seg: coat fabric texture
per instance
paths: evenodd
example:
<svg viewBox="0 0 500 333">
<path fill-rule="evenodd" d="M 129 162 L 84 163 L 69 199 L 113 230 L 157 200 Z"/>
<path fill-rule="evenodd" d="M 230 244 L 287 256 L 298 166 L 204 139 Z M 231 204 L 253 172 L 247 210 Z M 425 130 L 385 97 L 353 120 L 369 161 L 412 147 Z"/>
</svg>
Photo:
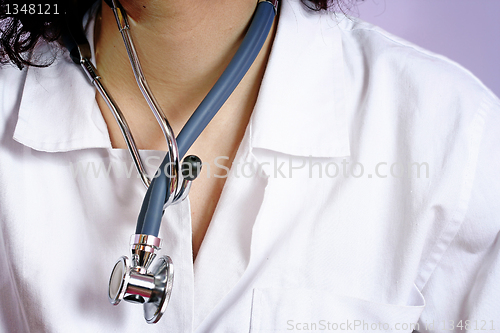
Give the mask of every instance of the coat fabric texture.
<svg viewBox="0 0 500 333">
<path fill-rule="evenodd" d="M 164 317 L 154 326 L 145 323 L 141 306 L 124 302 L 113 308 L 107 298 L 108 279 L 115 261 L 127 252 L 145 190 L 126 151 L 112 148 L 106 125 L 95 100 L 95 90 L 79 67 L 63 52 L 50 67 L 20 70 L 7 65 L 0 70 L 0 291 L 0 332 L 260 332 L 285 331 L 455 331 L 500 330 L 500 155 L 500 101 L 473 75 L 455 63 L 412 44 L 363 21 L 336 13 L 311 11 L 297 0 L 282 0 L 277 32 L 254 110 L 230 172 L 221 169 L 219 174 L 228 177 L 195 263 L 192 258 L 190 200 L 166 209 L 160 233 L 164 243 L 160 254 L 171 256 L 176 272 L 171 300 Z M 141 151 L 153 173 L 164 152 Z M 90 12 L 87 32 L 92 44 L 94 12 Z M 39 45 L 37 52 L 48 54 L 47 45 Z"/>
</svg>

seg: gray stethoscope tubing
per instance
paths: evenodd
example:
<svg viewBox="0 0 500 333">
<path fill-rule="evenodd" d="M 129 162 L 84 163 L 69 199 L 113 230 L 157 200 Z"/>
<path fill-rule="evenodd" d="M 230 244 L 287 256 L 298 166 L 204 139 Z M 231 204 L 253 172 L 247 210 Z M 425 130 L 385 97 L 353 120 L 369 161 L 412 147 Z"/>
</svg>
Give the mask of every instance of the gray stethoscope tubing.
<svg viewBox="0 0 500 333">
<path fill-rule="evenodd" d="M 238 50 L 221 76 L 187 122 L 177 137 L 177 141 L 180 157 L 184 155 L 234 90 L 252 64 L 262 47 L 268 35 L 277 10 L 277 0 L 272 3 L 267 1 L 259 2 L 252 21 L 247 33 Z M 165 190 L 171 178 L 159 176 L 154 179 L 147 192 L 138 220 L 136 232 L 141 234 L 158 235 L 163 210 L 162 201 L 157 198 L 165 197 Z M 158 171 L 162 173 L 170 162 L 168 153 Z"/>
<path fill-rule="evenodd" d="M 224 72 L 184 126 L 176 139 L 169 123 L 153 95 L 144 76 L 130 33 L 130 28 L 125 12 L 117 0 L 104 0 L 112 8 L 127 51 L 137 84 L 161 128 L 165 137 L 169 149 L 153 180 L 148 177 L 131 132 L 125 118 L 113 99 L 104 86 L 96 69 L 90 60 L 91 56 L 90 46 L 81 28 L 76 28 L 75 21 L 67 23 L 72 37 L 62 36 L 74 62 L 81 66 L 114 115 L 142 181 L 148 188 L 138 218 L 136 233 L 131 239 L 131 262 L 125 255 L 117 261 L 110 277 L 108 292 L 108 297 L 111 303 L 116 305 L 123 299 L 130 302 L 143 304 L 145 320 L 149 323 L 156 323 L 162 316 L 168 304 L 173 284 L 173 265 L 169 256 L 162 256 L 152 264 L 161 245 L 158 235 L 164 210 L 167 206 L 181 201 L 188 195 L 191 183 L 197 176 L 202 163 L 196 156 L 187 156 L 184 160 L 182 166 L 178 166 L 180 160 L 229 97 L 251 66 L 267 38 L 277 11 L 278 0 L 260 0 L 247 33 L 238 50 Z M 185 164 L 191 173 L 184 174 Z M 164 173 L 168 168 L 168 176 Z M 194 166 L 195 172 L 191 174 Z"/>
</svg>

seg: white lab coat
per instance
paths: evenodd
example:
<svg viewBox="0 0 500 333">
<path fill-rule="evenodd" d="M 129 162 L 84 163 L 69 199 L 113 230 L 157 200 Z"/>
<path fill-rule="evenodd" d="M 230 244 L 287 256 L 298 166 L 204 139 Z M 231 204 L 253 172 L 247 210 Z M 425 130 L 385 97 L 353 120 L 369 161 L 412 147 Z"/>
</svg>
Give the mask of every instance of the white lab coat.
<svg viewBox="0 0 500 333">
<path fill-rule="evenodd" d="M 278 30 L 255 108 L 195 264 L 192 260 L 191 228 L 189 200 L 167 209 L 160 233 L 163 243 L 162 253 L 172 257 L 175 268 L 174 288 L 168 309 L 159 324 L 147 325 L 140 306 L 123 302 L 114 308 L 107 300 L 108 277 L 116 260 L 130 250 L 128 244 L 145 191 L 133 168 L 129 179 L 118 168 L 95 175 L 100 166 L 132 164 L 127 151 L 112 148 L 105 123 L 95 101 L 95 91 L 83 73 L 64 53 L 49 68 L 20 70 L 6 66 L 0 72 L 1 91 L 0 136 L 0 244 L 1 330 L 5 332 L 257 332 L 309 330 L 398 331 L 426 330 L 447 331 L 461 324 L 463 329 L 500 329 L 500 216 L 499 147 L 500 101 L 466 70 L 445 58 L 422 49 L 369 24 L 337 14 L 310 12 L 297 0 L 282 1 Z M 163 153 L 143 150 L 153 171 Z M 421 174 L 403 174 L 403 166 L 419 163 Z"/>
</svg>

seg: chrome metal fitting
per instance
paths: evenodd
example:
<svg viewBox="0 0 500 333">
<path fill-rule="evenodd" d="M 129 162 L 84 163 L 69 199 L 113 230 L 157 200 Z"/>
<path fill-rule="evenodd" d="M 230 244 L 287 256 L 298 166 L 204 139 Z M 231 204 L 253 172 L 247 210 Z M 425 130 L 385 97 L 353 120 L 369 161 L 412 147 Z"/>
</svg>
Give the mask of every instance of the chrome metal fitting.
<svg viewBox="0 0 500 333">
<path fill-rule="evenodd" d="M 140 273 L 145 274 L 156 256 L 156 252 L 161 248 L 161 239 L 157 237 L 150 235 L 136 234 L 131 236 L 130 242 L 131 248 L 131 253 L 132 265 L 134 270 Z"/>
<path fill-rule="evenodd" d="M 143 304 L 144 310 L 144 317 L 148 323 L 154 323 L 158 322 L 166 309 L 170 298 L 173 282 L 173 263 L 169 256 L 163 256 L 159 258 L 153 263 L 156 253 L 160 248 L 162 239 L 149 235 L 136 234 L 131 236 L 131 246 L 132 262 L 126 256 L 122 256 L 116 263 L 110 276 L 108 292 L 108 297 L 111 304 L 115 305 L 119 304 L 121 300 L 125 300 L 129 302 Z"/>
</svg>

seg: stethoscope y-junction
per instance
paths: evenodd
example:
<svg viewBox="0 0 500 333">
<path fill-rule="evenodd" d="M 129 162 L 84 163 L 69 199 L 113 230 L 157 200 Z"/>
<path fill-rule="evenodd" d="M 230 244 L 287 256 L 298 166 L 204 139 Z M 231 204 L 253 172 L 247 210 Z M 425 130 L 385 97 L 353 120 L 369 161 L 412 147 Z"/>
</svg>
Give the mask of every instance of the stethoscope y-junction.
<svg viewBox="0 0 500 333">
<path fill-rule="evenodd" d="M 147 190 L 138 218 L 135 234 L 131 238 L 131 259 L 125 256 L 121 257 L 115 264 L 109 281 L 108 296 L 111 303 L 116 305 L 122 300 L 143 304 L 145 320 L 149 323 L 157 323 L 167 308 L 173 285 L 173 264 L 169 256 L 162 256 L 155 260 L 156 255 L 161 246 L 161 240 L 158 235 L 164 210 L 186 198 L 189 192 L 192 181 L 197 177 L 201 169 L 201 160 L 195 156 L 184 156 L 194 142 L 229 97 L 251 66 L 267 38 L 277 11 L 278 0 L 259 1 L 248 31 L 238 50 L 225 70 L 213 87 L 192 115 L 176 138 L 168 121 L 151 91 L 144 76 L 132 38 L 126 12 L 117 0 L 104 0 L 112 8 L 127 51 L 137 84 L 162 130 L 168 146 L 168 151 L 153 180 L 148 177 L 132 134 L 125 118 L 116 103 L 103 84 L 97 70 L 91 61 L 91 49 L 81 26 L 81 18 L 77 14 L 76 0 L 71 0 L 75 6 L 65 11 L 69 33 L 62 37 L 73 61 L 81 66 L 113 114 L 119 126 L 136 168 Z"/>
</svg>

